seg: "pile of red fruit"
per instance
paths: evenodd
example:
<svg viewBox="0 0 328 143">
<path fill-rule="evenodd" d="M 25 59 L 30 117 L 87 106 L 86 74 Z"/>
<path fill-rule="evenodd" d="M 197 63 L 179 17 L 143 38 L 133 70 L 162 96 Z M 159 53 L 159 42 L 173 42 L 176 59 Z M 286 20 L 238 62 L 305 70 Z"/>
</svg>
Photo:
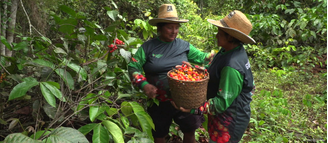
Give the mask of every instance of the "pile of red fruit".
<svg viewBox="0 0 328 143">
<path fill-rule="evenodd" d="M 113 44 L 109 45 L 108 46 L 111 54 L 112 53 L 117 49 L 117 46 Z M 118 45 L 123 45 L 126 44 L 122 41 L 118 39 L 115 40 L 114 38 L 113 43 L 114 43 Z"/>
<path fill-rule="evenodd" d="M 169 76 L 173 78 L 174 79 L 185 81 L 199 81 L 204 79 L 207 78 L 208 74 L 206 70 L 206 68 L 203 72 L 201 71 L 196 69 L 196 68 L 189 66 L 185 64 L 184 64 L 180 67 L 178 67 L 174 69 L 169 72 Z"/>
</svg>

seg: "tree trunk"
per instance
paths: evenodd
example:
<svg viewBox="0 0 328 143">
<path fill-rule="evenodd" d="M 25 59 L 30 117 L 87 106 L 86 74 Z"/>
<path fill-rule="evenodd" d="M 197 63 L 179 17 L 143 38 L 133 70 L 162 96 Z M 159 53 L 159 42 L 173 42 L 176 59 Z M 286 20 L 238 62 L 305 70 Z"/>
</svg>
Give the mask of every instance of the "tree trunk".
<svg viewBox="0 0 328 143">
<path fill-rule="evenodd" d="M 18 4 L 18 0 L 12 0 L 12 2 L 10 14 L 10 20 L 8 26 L 9 24 L 7 32 L 8 33 L 7 38 L 9 44 L 10 44 L 11 46 L 14 41 L 15 28 L 16 20 L 16 16 Z M 12 51 L 10 51 L 10 50 L 6 48 L 6 56 L 11 57 L 12 57 Z"/>
<path fill-rule="evenodd" d="M 7 20 L 8 19 L 7 14 L 7 1 L 9 0 L 3 0 L 2 4 L 3 6 L 4 7 L 0 8 L 1 9 L 1 13 L 3 14 L 1 18 L 0 25 L 0 36 L 2 36 L 6 38 Z M 0 55 L 5 55 L 5 48 L 6 48 L 4 44 L 1 41 L 0 44 Z"/>
</svg>

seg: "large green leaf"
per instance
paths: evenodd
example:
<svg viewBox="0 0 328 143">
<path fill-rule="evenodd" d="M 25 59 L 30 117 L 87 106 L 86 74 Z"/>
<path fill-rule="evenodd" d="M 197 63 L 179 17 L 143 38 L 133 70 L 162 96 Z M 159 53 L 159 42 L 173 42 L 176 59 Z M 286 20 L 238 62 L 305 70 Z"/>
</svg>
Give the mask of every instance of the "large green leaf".
<svg viewBox="0 0 328 143">
<path fill-rule="evenodd" d="M 92 143 L 109 143 L 109 134 L 107 130 L 100 124 L 98 124 L 93 130 Z"/>
<path fill-rule="evenodd" d="M 63 5 L 59 6 L 60 9 L 66 13 L 74 17 L 76 17 L 76 12 L 72 9 L 69 7 L 65 5 Z"/>
<path fill-rule="evenodd" d="M 133 110 L 131 104 L 130 106 L 129 102 L 125 101 L 121 103 L 121 110 L 124 115 L 127 116 L 131 115 Z"/>
<path fill-rule="evenodd" d="M 93 122 L 96 118 L 100 107 L 98 106 L 91 106 L 89 109 L 89 113 L 90 121 Z"/>
<path fill-rule="evenodd" d="M 109 109 L 109 107 L 105 105 L 102 105 L 98 106 L 91 106 L 89 110 L 90 121 L 91 119 L 92 123 L 98 116 L 106 111 L 106 109 Z"/>
<path fill-rule="evenodd" d="M 134 102 L 129 102 L 130 106 L 131 105 L 134 112 L 135 113 L 141 112 L 145 111 L 143 107 L 139 104 L 137 102 L 133 101 Z"/>
<path fill-rule="evenodd" d="M 40 88 L 43 95 L 46 100 L 49 104 L 50 105 L 53 107 L 56 107 L 56 101 L 55 97 L 51 92 L 44 84 L 42 81 L 40 84 Z"/>
<path fill-rule="evenodd" d="M 8 99 L 10 102 L 10 100 L 24 96 L 28 90 L 35 86 L 39 84 L 39 83 L 36 79 L 31 77 L 26 77 L 28 78 L 24 78 L 22 83 L 17 84 L 13 89 L 10 94 Z"/>
<path fill-rule="evenodd" d="M 155 129 L 154 123 L 153 123 L 152 119 L 147 112 L 143 111 L 139 112 L 135 113 L 135 114 L 137 117 L 144 132 L 146 132 L 151 139 L 152 137 L 152 129 Z"/>
<path fill-rule="evenodd" d="M 57 129 L 56 129 L 51 133 L 49 137 L 43 140 L 44 141 L 55 143 L 89 143 L 89 142 L 85 136 L 82 133 L 75 129 L 67 127 L 61 127 Z"/>
<path fill-rule="evenodd" d="M 12 48 L 10 44 L 8 42 L 4 36 L 0 36 L 0 39 L 3 44 L 10 50 L 12 50 Z"/>
<path fill-rule="evenodd" d="M 114 10 L 110 11 L 107 11 L 107 15 L 114 21 L 116 20 L 117 16 L 119 13 L 118 11 Z"/>
<path fill-rule="evenodd" d="M 69 88 L 73 90 L 74 88 L 74 81 L 70 73 L 63 69 L 59 69 L 61 68 L 55 70 L 55 71 L 65 82 Z"/>
<path fill-rule="evenodd" d="M 123 143 L 124 141 L 122 130 L 120 129 L 118 125 L 113 122 L 109 121 L 110 120 L 106 120 L 101 123 L 107 128 L 107 129 L 112 136 L 115 143 Z"/>
<path fill-rule="evenodd" d="M 90 123 L 88 124 L 87 124 L 79 128 L 78 131 L 79 131 L 84 135 L 88 134 L 88 133 L 94 129 L 98 124 L 96 123 Z"/>
<path fill-rule="evenodd" d="M 66 100 L 63 96 L 61 92 L 57 87 L 57 86 L 52 85 L 55 83 L 53 82 L 42 82 L 42 83 L 50 92 L 52 94 L 59 99 L 64 102 L 66 102 Z"/>
<path fill-rule="evenodd" d="M 23 41 L 19 43 L 14 46 L 13 50 L 17 51 L 20 50 L 21 50 L 28 47 L 28 43 L 24 41 Z"/>
<path fill-rule="evenodd" d="M 54 69 L 55 67 L 55 66 L 52 62 L 41 59 L 36 59 L 31 62 L 33 62 L 42 66 L 48 67 Z"/>
<path fill-rule="evenodd" d="M 4 143 L 42 143 L 42 141 L 35 140 L 21 133 L 14 133 L 9 135 L 5 138 Z"/>
</svg>

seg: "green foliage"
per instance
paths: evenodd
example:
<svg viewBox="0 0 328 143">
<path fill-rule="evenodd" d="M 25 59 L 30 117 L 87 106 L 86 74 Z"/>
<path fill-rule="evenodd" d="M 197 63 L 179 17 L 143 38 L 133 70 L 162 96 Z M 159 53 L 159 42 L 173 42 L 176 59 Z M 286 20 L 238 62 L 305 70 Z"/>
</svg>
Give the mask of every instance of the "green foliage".
<svg viewBox="0 0 328 143">
<path fill-rule="evenodd" d="M 72 128 L 64 127 L 59 127 L 61 128 L 54 129 L 52 133 L 50 134 L 49 133 L 45 134 L 44 133 L 44 131 L 40 131 L 33 137 L 41 137 L 43 133 L 45 136 L 50 135 L 44 139 L 41 141 L 33 139 L 32 136 L 30 137 L 27 136 L 22 133 L 14 133 L 7 136 L 4 141 L 6 143 L 18 143 L 16 142 L 25 143 L 42 143 L 40 142 L 51 143 L 59 142 L 66 143 L 77 142 L 84 143 L 88 143 L 88 141 L 85 136 L 78 131 Z"/>
<path fill-rule="evenodd" d="M 55 1 L 39 2 L 44 12 L 50 15 L 49 19 L 43 20 L 48 22 L 49 27 L 45 35 L 24 36 L 29 34 L 21 32 L 17 34 L 15 43 L 9 44 L 3 36 L 0 40 L 9 50 L 16 52 L 13 57 L 0 57 L 1 73 L 8 72 L 0 84 L 1 95 L 5 95 L 6 105 L 21 101 L 33 103 L 33 118 L 37 123 L 34 134 L 26 130 L 19 118 L 0 119 L 1 125 L 7 126 L 14 133 L 7 136 L 4 142 L 52 142 L 63 141 L 85 142 L 87 135 L 92 142 L 126 142 L 130 143 L 145 142 L 154 142 L 150 131 L 155 128 L 152 120 L 145 110 L 147 106 L 154 103 L 158 104 L 158 100 L 143 102 L 146 98 L 143 93 L 132 86 L 127 71 L 127 65 L 138 47 L 145 41 L 156 36 L 156 27 L 149 25 L 148 20 L 157 16 L 158 7 L 164 3 L 172 3 L 176 5 L 180 18 L 190 21 L 181 25 L 178 37 L 187 41 L 203 51 L 219 50 L 215 38 L 217 28 L 206 21 L 209 19 L 220 20 L 233 9 L 238 9 L 244 12 L 254 25 L 250 36 L 256 40 L 257 44 L 245 45 L 251 62 L 256 84 L 257 91 L 253 96 L 251 121 L 249 127 L 244 136 L 242 142 L 306 142 L 312 139 L 316 141 L 326 140 L 326 110 L 327 98 L 326 83 L 327 73 L 312 74 L 313 67 L 319 67 L 323 68 L 328 64 L 325 60 L 327 36 L 327 2 L 322 0 L 302 0 L 292 1 L 276 0 L 272 1 L 234 0 L 225 1 L 183 0 L 138 1 L 132 0 L 104 1 L 86 0 Z M 86 124 L 78 126 L 78 131 L 72 128 L 62 127 L 72 118 L 76 118 Z M 117 45 L 118 49 L 111 53 L 107 46 L 114 43 L 115 37 L 123 41 L 126 45 Z M 196 135 L 197 139 L 201 137 L 209 138 L 205 121 L 203 125 L 205 130 L 198 129 Z M 170 128 L 170 135 L 183 136 L 177 125 L 173 123 Z M 39 109 L 49 117 L 37 116 Z M 45 125 L 39 122 L 49 119 Z M 9 88 L 11 93 L 6 92 Z"/>
</svg>

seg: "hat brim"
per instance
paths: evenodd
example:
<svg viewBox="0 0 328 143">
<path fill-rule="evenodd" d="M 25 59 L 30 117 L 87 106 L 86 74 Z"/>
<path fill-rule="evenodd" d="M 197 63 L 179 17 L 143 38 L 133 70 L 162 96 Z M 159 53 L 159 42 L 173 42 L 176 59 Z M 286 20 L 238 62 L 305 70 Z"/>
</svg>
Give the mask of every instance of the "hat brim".
<svg viewBox="0 0 328 143">
<path fill-rule="evenodd" d="M 150 20 L 149 21 L 148 23 L 153 26 L 157 26 L 157 23 L 185 23 L 189 21 L 189 20 L 184 19 L 180 20 L 165 19 L 161 18 L 154 18 Z"/>
<path fill-rule="evenodd" d="M 220 28 L 227 33 L 232 36 L 236 38 L 242 42 L 246 44 L 253 44 L 257 42 L 254 39 L 240 31 L 233 28 L 227 27 L 224 26 L 220 21 L 221 20 L 217 20 L 207 19 L 208 22 Z"/>
</svg>

